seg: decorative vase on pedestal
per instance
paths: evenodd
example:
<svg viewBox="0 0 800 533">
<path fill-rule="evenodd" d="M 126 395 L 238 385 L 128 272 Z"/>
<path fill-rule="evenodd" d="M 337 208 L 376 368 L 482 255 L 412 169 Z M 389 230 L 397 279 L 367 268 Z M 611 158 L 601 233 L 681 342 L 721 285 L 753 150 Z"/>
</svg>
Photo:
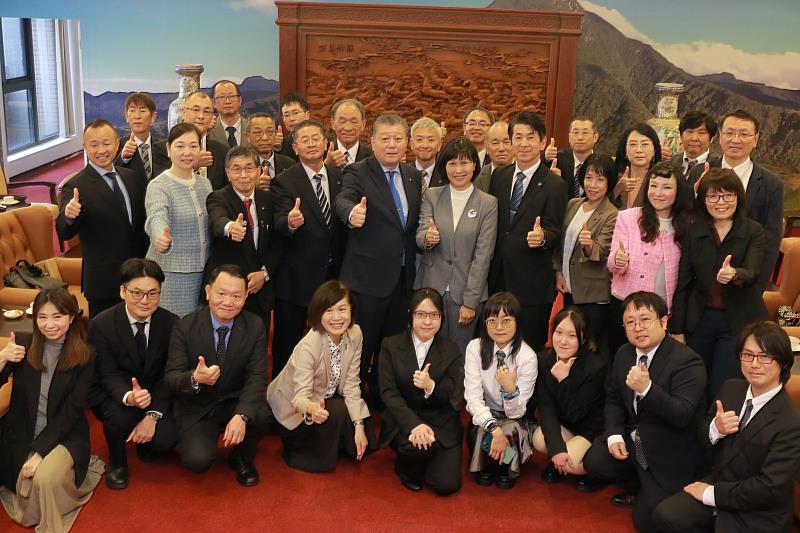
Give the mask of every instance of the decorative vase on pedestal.
<svg viewBox="0 0 800 533">
<path fill-rule="evenodd" d="M 656 116 L 648 121 L 658 134 L 662 142 L 666 139 L 670 148 L 674 154 L 681 150 L 679 128 L 680 120 L 678 116 L 678 107 L 680 94 L 684 91 L 684 85 L 676 83 L 662 83 L 655 84 L 655 88 L 659 98 L 656 111 Z"/>
<path fill-rule="evenodd" d="M 200 88 L 200 77 L 204 70 L 203 65 L 197 64 L 180 64 L 175 66 L 175 72 L 180 76 L 178 97 L 170 103 L 168 110 L 168 128 L 170 129 L 177 124 L 182 122 L 181 114 L 185 97 Z"/>
</svg>

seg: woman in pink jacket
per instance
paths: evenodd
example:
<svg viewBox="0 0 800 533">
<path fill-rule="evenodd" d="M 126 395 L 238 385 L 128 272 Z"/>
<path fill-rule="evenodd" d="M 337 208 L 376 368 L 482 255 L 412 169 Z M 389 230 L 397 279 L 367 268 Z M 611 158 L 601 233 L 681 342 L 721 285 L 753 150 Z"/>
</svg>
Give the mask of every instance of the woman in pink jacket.
<svg viewBox="0 0 800 533">
<path fill-rule="evenodd" d="M 631 293 L 644 290 L 656 293 L 666 301 L 670 309 L 677 282 L 678 269 L 681 253 L 678 243 L 690 219 L 693 202 L 693 194 L 682 175 L 680 168 L 665 162 L 656 165 L 646 174 L 642 187 L 646 192 L 644 205 L 619 212 L 607 261 L 608 268 L 612 275 L 611 290 L 612 298 L 609 329 L 609 348 L 612 355 L 626 340 L 621 316 L 620 303 Z"/>
</svg>

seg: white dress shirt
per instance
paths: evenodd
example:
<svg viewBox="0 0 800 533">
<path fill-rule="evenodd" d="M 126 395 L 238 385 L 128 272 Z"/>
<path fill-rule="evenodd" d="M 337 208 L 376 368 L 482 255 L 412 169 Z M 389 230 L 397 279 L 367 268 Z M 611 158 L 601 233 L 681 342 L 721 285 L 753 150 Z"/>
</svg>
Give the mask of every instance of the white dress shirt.
<svg viewBox="0 0 800 533">
<path fill-rule="evenodd" d="M 514 184 L 516 180 L 516 176 L 521 172 L 525 173 L 525 177 L 523 180 L 523 198 L 531 181 L 533 175 L 538 169 L 542 161 L 539 161 L 531 167 L 526 170 L 522 171 L 517 164 L 515 166 L 515 170 L 512 179 L 511 194 L 510 192 L 509 198 L 513 197 Z"/>
<path fill-rule="evenodd" d="M 356 143 L 349 149 L 344 148 L 341 142 L 337 139 L 336 143 L 338 150 L 342 152 L 343 154 L 346 153 L 348 154 L 348 158 L 345 166 L 356 162 L 356 158 L 360 145 L 360 141 L 356 141 Z"/>
<path fill-rule="evenodd" d="M 424 173 L 424 179 L 423 188 L 426 188 L 430 186 L 431 179 L 435 168 L 435 163 L 427 167 L 422 167 L 418 160 L 415 160 L 415 166 L 419 171 Z"/>
<path fill-rule="evenodd" d="M 748 157 L 745 161 L 734 167 L 729 164 L 723 155 L 721 164 L 721 168 L 726 169 L 731 169 L 735 172 L 742 182 L 743 186 L 746 192 L 749 182 L 754 166 L 752 160 Z"/>
<path fill-rule="evenodd" d="M 419 370 L 422 370 L 429 350 L 433 342 L 434 337 L 424 342 L 417 338 L 413 331 L 411 335 L 414 347 Z M 435 388 L 435 382 L 429 391 L 424 391 L 426 400 L 432 394 Z"/>
<path fill-rule="evenodd" d="M 638 361 L 641 356 L 647 356 L 647 364 L 648 370 L 651 365 L 653 358 L 661 343 L 658 345 L 646 353 L 642 352 L 637 348 L 636 351 L 636 355 L 635 366 L 639 365 Z M 652 386 L 652 379 L 646 389 L 641 394 L 637 393 L 634 393 L 633 402 L 633 406 L 634 412 L 638 412 L 637 398 L 645 398 Z M 607 437 L 607 445 L 609 450 L 614 443 L 625 443 L 622 435 L 617 434 Z M 635 430 L 631 432 L 631 439 L 635 440 L 634 436 Z"/>
<path fill-rule="evenodd" d="M 226 140 L 228 135 L 227 127 L 234 127 L 236 130 L 234 134 L 238 146 L 241 146 L 241 139 L 242 137 L 241 132 L 242 124 L 241 115 L 239 118 L 234 124 L 226 124 L 220 115 L 219 120 Z"/>
</svg>

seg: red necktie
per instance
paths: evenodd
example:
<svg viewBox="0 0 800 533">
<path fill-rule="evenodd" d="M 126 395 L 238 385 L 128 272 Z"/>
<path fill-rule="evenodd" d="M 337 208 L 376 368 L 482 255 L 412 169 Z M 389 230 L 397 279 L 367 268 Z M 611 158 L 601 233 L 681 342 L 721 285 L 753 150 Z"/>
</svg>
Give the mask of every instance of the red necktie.
<svg viewBox="0 0 800 533">
<path fill-rule="evenodd" d="M 251 213 L 251 207 L 253 200 L 250 198 L 244 200 L 245 213 L 247 224 L 253 239 L 255 234 L 253 221 Z"/>
</svg>

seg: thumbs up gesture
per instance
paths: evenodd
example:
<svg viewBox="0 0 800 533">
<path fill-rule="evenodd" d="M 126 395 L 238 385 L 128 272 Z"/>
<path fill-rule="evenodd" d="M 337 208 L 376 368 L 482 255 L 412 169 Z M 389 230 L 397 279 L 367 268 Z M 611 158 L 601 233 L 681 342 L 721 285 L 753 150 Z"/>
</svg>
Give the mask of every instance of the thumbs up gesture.
<svg viewBox="0 0 800 533">
<path fill-rule="evenodd" d="M 281 126 L 278 126 L 276 131 L 275 138 L 275 146 L 279 149 L 282 144 L 284 139 L 284 135 Z"/>
<path fill-rule="evenodd" d="M 702 174 L 699 177 L 695 182 L 694 187 L 694 191 L 696 195 L 700 183 L 710 170 L 710 164 L 707 162 L 705 162 Z"/>
<path fill-rule="evenodd" d="M 545 154 L 545 160 L 555 160 L 557 157 L 557 153 L 558 153 L 554 138 L 550 138 L 550 144 L 546 147 Z"/>
<path fill-rule="evenodd" d="M 333 142 L 328 142 L 326 158 L 325 159 L 325 164 L 332 165 L 340 168 L 344 166 L 346 162 L 345 156 L 342 151 L 335 149 L 335 146 Z"/>
<path fill-rule="evenodd" d="M 579 244 L 583 247 L 587 255 L 590 254 L 593 248 L 594 242 L 592 238 L 592 234 L 588 227 L 588 223 L 584 223 L 581 231 L 578 236 L 578 240 Z"/>
<path fill-rule="evenodd" d="M 629 255 L 625 250 L 623 242 L 619 240 L 619 245 L 615 254 L 614 259 L 614 263 L 617 268 L 626 268 L 629 262 Z"/>
<path fill-rule="evenodd" d="M 155 238 L 154 246 L 155 250 L 160 253 L 165 253 L 171 247 L 172 243 L 172 239 L 170 233 L 169 226 L 165 226 L 163 232 Z"/>
<path fill-rule="evenodd" d="M 540 247 L 544 245 L 545 237 L 544 231 L 541 226 L 541 217 L 537 216 L 532 230 L 527 233 L 527 245 L 531 248 Z"/>
<path fill-rule="evenodd" d="M 196 166 L 197 168 L 202 167 L 209 167 L 213 166 L 213 155 L 209 150 L 203 150 L 199 152 Z"/>
<path fill-rule="evenodd" d="M 440 125 L 441 139 L 446 139 L 447 133 L 446 120 L 441 120 Z"/>
<path fill-rule="evenodd" d="M 561 176 L 561 171 L 562 170 L 557 167 L 557 158 L 553 158 L 551 162 L 550 169 L 550 171 L 554 174 L 558 176 Z"/>
<path fill-rule="evenodd" d="M 440 234 L 436 226 L 435 222 L 432 217 L 429 221 L 429 226 L 426 232 L 424 241 L 427 247 L 432 247 L 436 245 L 440 242 Z"/>
<path fill-rule="evenodd" d="M 81 212 L 82 207 L 79 200 L 79 191 L 76 186 L 73 190 L 73 195 L 72 197 L 65 207 L 64 214 L 66 218 L 73 220 L 79 217 Z"/>
<path fill-rule="evenodd" d="M 141 409 L 146 409 L 151 403 L 151 396 L 148 390 L 141 387 L 135 377 L 131 378 L 132 388 L 128 397 L 128 403 Z"/>
<path fill-rule="evenodd" d="M 256 182 L 256 186 L 259 190 L 268 191 L 270 190 L 270 185 L 273 178 L 272 178 L 266 165 L 261 167 L 259 175 Z"/>
<path fill-rule="evenodd" d="M 246 224 L 244 221 L 244 215 L 240 212 L 235 220 L 228 227 L 228 235 L 231 240 L 235 242 L 242 242 L 246 234 Z"/>
<path fill-rule="evenodd" d="M 431 391 L 433 389 L 434 383 L 429 374 L 429 370 L 431 365 L 428 362 L 422 370 L 415 371 L 412 378 L 414 386 L 425 391 L 426 393 Z"/>
<path fill-rule="evenodd" d="M 665 137 L 661 141 L 660 145 L 661 157 L 661 161 L 670 161 L 672 157 L 672 152 L 669 144 L 669 140 Z"/>
<path fill-rule="evenodd" d="M 295 203 L 293 207 L 289 212 L 287 218 L 287 223 L 290 229 L 295 230 L 301 227 L 304 223 L 304 218 L 303 214 L 300 209 L 301 202 L 301 198 L 296 198 Z"/>
<path fill-rule="evenodd" d="M 322 424 L 327 420 L 329 416 L 329 412 L 325 408 L 325 403 L 324 398 L 317 403 L 310 403 L 308 407 L 308 412 L 310 413 L 312 422 L 318 424 Z"/>
<path fill-rule="evenodd" d="M 624 190 L 627 192 L 632 192 L 636 187 L 636 180 L 631 174 L 630 170 L 630 166 L 626 166 L 625 172 L 623 174 L 621 181 L 624 185 Z"/>
<path fill-rule="evenodd" d="M 731 282 L 736 276 L 736 269 L 731 266 L 732 255 L 727 255 L 724 260 L 720 269 L 717 275 L 717 281 L 721 284 L 727 284 Z"/>
<path fill-rule="evenodd" d="M 551 374 L 556 378 L 559 383 L 564 379 L 569 376 L 569 374 L 576 358 L 573 356 L 565 362 L 558 358 L 556 358 L 556 362 L 554 364 L 551 368 Z"/>
<path fill-rule="evenodd" d="M 360 204 L 355 205 L 351 212 L 350 219 L 350 225 L 355 228 L 362 228 L 366 221 L 367 211 L 367 202 L 366 197 L 362 197 Z"/>
<path fill-rule="evenodd" d="M 15 334 L 13 331 L 10 335 L 9 341 L 0 353 L 0 370 L 4 367 L 7 362 L 15 363 L 20 361 L 25 358 L 26 351 L 24 346 L 16 344 L 15 339 Z"/>
<path fill-rule="evenodd" d="M 129 138 L 126 142 L 121 153 L 122 158 L 127 160 L 133 157 L 137 150 L 137 145 L 135 141 L 135 136 L 132 131 Z"/>
<path fill-rule="evenodd" d="M 714 419 L 714 423 L 718 431 L 721 435 L 728 435 L 736 433 L 739 431 L 739 419 L 734 411 L 725 411 L 720 400 L 716 400 L 716 414 Z"/>
<path fill-rule="evenodd" d="M 198 357 L 198 364 L 193 374 L 195 380 L 198 384 L 202 384 L 212 386 L 215 384 L 219 377 L 220 373 L 220 369 L 218 365 L 207 366 L 204 358 L 202 355 Z"/>
<path fill-rule="evenodd" d="M 647 366 L 644 362 L 639 365 L 632 366 L 626 378 L 626 384 L 628 388 L 640 394 L 646 390 L 650 383 L 649 371 Z"/>
</svg>

